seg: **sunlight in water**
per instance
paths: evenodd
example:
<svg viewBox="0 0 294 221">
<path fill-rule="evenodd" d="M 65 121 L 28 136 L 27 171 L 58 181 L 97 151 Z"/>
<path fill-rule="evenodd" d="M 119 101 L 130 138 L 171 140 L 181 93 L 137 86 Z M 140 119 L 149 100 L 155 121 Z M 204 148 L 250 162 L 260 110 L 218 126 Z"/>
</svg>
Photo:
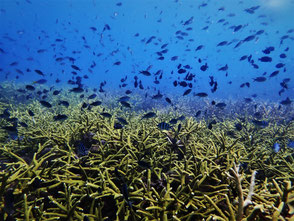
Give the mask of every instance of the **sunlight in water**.
<svg viewBox="0 0 294 221">
<path fill-rule="evenodd" d="M 269 8 L 276 9 L 274 10 L 279 10 L 286 9 L 287 5 L 288 6 L 290 2 L 289 0 L 262 0 L 263 4 L 264 5 Z"/>
</svg>

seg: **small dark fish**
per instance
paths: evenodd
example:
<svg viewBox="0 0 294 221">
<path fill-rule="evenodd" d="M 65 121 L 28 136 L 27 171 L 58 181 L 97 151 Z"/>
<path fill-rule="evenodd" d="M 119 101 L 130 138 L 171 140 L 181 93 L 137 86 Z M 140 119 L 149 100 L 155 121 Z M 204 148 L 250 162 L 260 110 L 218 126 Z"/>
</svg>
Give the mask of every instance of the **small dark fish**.
<svg viewBox="0 0 294 221">
<path fill-rule="evenodd" d="M 220 71 L 227 71 L 228 69 L 228 65 L 226 63 L 226 65 L 218 69 Z"/>
<path fill-rule="evenodd" d="M 273 46 L 269 46 L 271 47 L 267 47 L 265 50 L 261 51 L 265 54 L 270 54 L 273 50 L 274 52 L 274 47 Z"/>
<path fill-rule="evenodd" d="M 93 31 L 96 31 L 98 29 L 95 27 L 91 27 L 89 28 Z"/>
<path fill-rule="evenodd" d="M 169 130 L 171 128 L 169 124 L 164 122 L 162 122 L 158 124 L 157 127 L 162 130 Z"/>
<path fill-rule="evenodd" d="M 242 40 L 238 42 L 234 47 L 235 48 L 240 47 L 238 46 L 242 45 L 243 41 Z"/>
<path fill-rule="evenodd" d="M 236 130 L 241 131 L 242 129 L 243 128 L 241 123 L 236 123 L 235 126 Z"/>
<path fill-rule="evenodd" d="M 167 103 L 172 104 L 172 100 L 171 102 L 170 98 L 166 97 L 165 99 Z"/>
<path fill-rule="evenodd" d="M 30 116 L 33 117 L 35 114 L 30 110 L 27 111 Z"/>
<path fill-rule="evenodd" d="M 146 42 L 146 44 L 152 43 L 150 42 L 155 38 L 157 38 L 155 36 L 151 36 Z"/>
<path fill-rule="evenodd" d="M 253 100 L 250 98 L 244 98 L 244 101 L 247 103 L 251 103 Z"/>
<path fill-rule="evenodd" d="M 69 117 L 67 115 L 63 114 L 59 114 L 55 116 L 52 118 L 56 121 L 62 121 L 67 119 Z"/>
<path fill-rule="evenodd" d="M 193 15 L 192 17 L 185 21 L 183 25 L 186 26 L 184 25 L 189 25 L 193 23 L 194 19 Z M 203 4 L 200 6 L 204 7 L 207 5 Z"/>
<path fill-rule="evenodd" d="M 121 80 L 120 80 L 122 83 L 126 81 L 127 80 L 127 76 L 124 77 L 126 78 L 121 78 Z"/>
<path fill-rule="evenodd" d="M 124 118 L 118 117 L 117 120 L 121 123 L 125 125 L 128 125 L 128 123 Z"/>
<path fill-rule="evenodd" d="M 26 85 L 26 89 L 30 91 L 34 91 L 35 89 L 35 87 L 31 85 Z"/>
<path fill-rule="evenodd" d="M 84 90 L 84 89 L 80 87 L 78 87 L 70 89 L 70 92 L 78 93 L 82 93 Z"/>
<path fill-rule="evenodd" d="M 195 117 L 196 118 L 200 116 L 201 114 L 201 110 L 200 110 L 196 112 Z"/>
<path fill-rule="evenodd" d="M 259 77 L 252 79 L 257 82 L 262 82 L 266 81 L 266 78 L 264 77 Z"/>
<path fill-rule="evenodd" d="M 187 89 L 183 94 L 183 96 L 185 96 L 189 94 L 191 94 L 189 93 L 193 90 L 191 89 Z"/>
<path fill-rule="evenodd" d="M 126 90 L 125 92 L 127 95 L 132 93 L 132 91 L 130 90 Z"/>
<path fill-rule="evenodd" d="M 144 87 L 141 81 L 139 83 L 139 87 L 142 91 L 144 88 Z"/>
<path fill-rule="evenodd" d="M 19 122 L 19 124 L 23 127 L 27 128 L 29 126 L 24 122 Z"/>
<path fill-rule="evenodd" d="M 253 124 L 256 126 L 264 128 L 268 126 L 270 124 L 266 121 L 254 120 L 252 120 Z"/>
<path fill-rule="evenodd" d="M 141 120 L 144 119 L 149 119 L 156 116 L 156 113 L 152 112 L 148 112 L 148 113 L 144 115 L 141 119 Z"/>
<path fill-rule="evenodd" d="M 248 58 L 248 57 L 249 56 L 245 55 L 243 56 L 238 60 L 242 61 Z"/>
<path fill-rule="evenodd" d="M 140 71 L 140 73 L 146 76 L 151 76 L 151 73 L 148 71 Z"/>
<path fill-rule="evenodd" d="M 181 81 L 180 83 L 179 81 L 179 85 L 183 87 L 187 87 L 188 83 L 185 81 Z"/>
<path fill-rule="evenodd" d="M 196 51 L 201 50 L 204 46 L 205 45 L 200 45 L 194 50 Z"/>
<path fill-rule="evenodd" d="M 88 104 L 84 102 L 82 105 L 81 109 L 84 109 L 88 107 Z M 90 106 L 89 105 L 89 107 L 90 107 Z"/>
<path fill-rule="evenodd" d="M 242 27 L 242 25 L 238 25 L 236 26 L 235 26 L 233 31 L 235 32 L 239 31 Z"/>
<path fill-rule="evenodd" d="M 121 62 L 119 61 L 116 62 L 112 64 L 115 65 L 117 66 L 121 64 Z"/>
<path fill-rule="evenodd" d="M 125 200 L 130 208 L 131 206 L 132 208 L 132 203 L 129 199 L 128 188 L 126 183 L 123 183 L 122 190 L 121 190 Z"/>
<path fill-rule="evenodd" d="M 178 84 L 178 82 L 176 81 L 173 82 L 174 87 L 176 87 Z"/>
<path fill-rule="evenodd" d="M 219 46 L 224 46 L 228 44 L 228 42 L 227 41 L 224 41 L 220 42 L 216 45 Z"/>
<path fill-rule="evenodd" d="M 164 44 L 161 46 L 161 49 L 163 49 L 167 47 L 168 45 L 168 43 Z"/>
<path fill-rule="evenodd" d="M 291 79 L 290 78 L 286 78 L 282 80 L 284 81 L 283 82 L 287 83 L 290 82 Z"/>
<path fill-rule="evenodd" d="M 272 60 L 272 58 L 267 56 L 264 56 L 258 59 L 259 60 L 262 62 L 271 62 Z"/>
<path fill-rule="evenodd" d="M 55 92 L 54 90 L 52 94 L 56 96 L 56 95 L 60 94 L 61 90 L 55 90 Z"/>
<path fill-rule="evenodd" d="M 260 35 L 264 33 L 266 31 L 262 30 L 260 30 L 256 32 L 256 35 Z"/>
<path fill-rule="evenodd" d="M 213 93 L 217 90 L 218 84 L 217 82 L 214 82 L 213 87 L 211 90 L 212 94 Z M 231 84 L 233 82 L 229 81 L 228 84 Z"/>
<path fill-rule="evenodd" d="M 78 66 L 74 65 L 71 65 L 71 66 L 74 70 L 81 71 L 81 70 Z"/>
<path fill-rule="evenodd" d="M 292 102 L 289 98 L 288 96 L 286 99 L 280 102 L 280 104 L 285 105 L 291 105 Z"/>
<path fill-rule="evenodd" d="M 279 74 L 279 70 L 272 72 L 270 76 L 269 75 L 270 78 L 275 76 Z"/>
<path fill-rule="evenodd" d="M 62 105 L 66 107 L 69 107 L 69 102 L 65 101 L 59 101 L 58 105 Z"/>
<path fill-rule="evenodd" d="M 106 23 L 103 29 L 103 31 L 107 30 L 111 30 L 110 26 L 107 24 Z"/>
<path fill-rule="evenodd" d="M 182 121 L 185 120 L 186 117 L 183 115 L 177 118 L 178 121 Z"/>
<path fill-rule="evenodd" d="M 15 124 L 16 125 L 18 121 L 18 118 L 14 117 L 10 118 L 5 119 L 9 122 L 11 122 Z"/>
<path fill-rule="evenodd" d="M 173 56 L 172 58 L 171 56 L 171 61 L 174 61 L 178 59 L 178 56 Z"/>
<path fill-rule="evenodd" d="M 178 72 L 180 74 L 182 74 L 186 72 L 186 70 L 184 69 L 179 69 Z"/>
<path fill-rule="evenodd" d="M 206 64 L 201 66 L 200 68 L 202 71 L 206 71 L 208 68 L 207 62 Z"/>
<path fill-rule="evenodd" d="M 253 41 L 251 40 L 255 39 L 255 35 L 251 35 L 247 37 L 242 41 L 244 42 Z"/>
<path fill-rule="evenodd" d="M 212 120 L 208 125 L 208 129 L 211 130 L 213 125 L 217 123 L 216 120 Z"/>
<path fill-rule="evenodd" d="M 0 116 L 3 118 L 7 118 L 6 119 L 10 117 L 10 113 L 7 107 L 3 112 L 4 113 Z"/>
<path fill-rule="evenodd" d="M 131 108 L 131 106 L 128 102 L 124 101 L 120 101 L 121 105 L 128 108 Z"/>
<path fill-rule="evenodd" d="M 100 113 L 100 115 L 107 118 L 111 118 L 113 116 L 110 114 L 105 112 L 101 112 L 103 113 Z"/>
<path fill-rule="evenodd" d="M 42 76 L 45 76 L 42 71 L 41 71 L 37 69 L 33 71 L 37 72 L 36 73 Z"/>
<path fill-rule="evenodd" d="M 281 68 L 285 66 L 286 65 L 282 63 L 278 63 L 278 65 L 277 63 L 275 67 L 277 68 Z"/>
<path fill-rule="evenodd" d="M 209 95 L 207 93 L 201 92 L 196 94 L 195 95 L 195 96 L 202 97 L 207 97 Z"/>
<path fill-rule="evenodd" d="M 114 125 L 114 129 L 122 129 L 123 127 L 123 125 L 119 123 L 115 123 Z"/>
<path fill-rule="evenodd" d="M 16 72 L 22 75 L 24 75 L 23 71 L 22 71 L 19 69 L 15 69 Z M 1 69 L 1 71 L 2 71 L 2 70 Z"/>
<path fill-rule="evenodd" d="M 170 124 L 176 124 L 178 120 L 179 119 L 174 118 L 170 120 L 169 123 Z"/>
<path fill-rule="evenodd" d="M 6 126 L 0 127 L 3 129 L 7 131 L 8 132 L 16 132 L 17 133 L 18 132 L 16 124 L 15 126 Z"/>
<path fill-rule="evenodd" d="M 98 95 L 95 94 L 93 94 L 89 96 L 88 99 L 93 99 Z"/>
<path fill-rule="evenodd" d="M 35 84 L 44 84 L 48 81 L 45 79 L 41 79 L 36 81 L 32 82 Z"/>
<path fill-rule="evenodd" d="M 50 103 L 44 100 L 40 100 L 42 101 L 39 101 L 41 105 L 47 108 L 51 108 L 52 106 Z"/>
<path fill-rule="evenodd" d="M 217 103 L 215 106 L 221 109 L 224 109 L 226 106 L 226 104 L 224 103 Z"/>
<path fill-rule="evenodd" d="M 156 95 L 152 96 L 152 99 L 161 99 L 163 96 L 160 92 L 159 90 L 158 93 Z"/>
<path fill-rule="evenodd" d="M 91 106 L 98 106 L 102 104 L 102 102 L 100 101 L 95 101 L 89 104 Z"/>
<path fill-rule="evenodd" d="M 129 101 L 130 97 L 128 96 L 122 96 L 124 97 L 120 97 L 118 101 L 121 102 L 121 101 L 125 101 L 125 102 Z"/>
</svg>

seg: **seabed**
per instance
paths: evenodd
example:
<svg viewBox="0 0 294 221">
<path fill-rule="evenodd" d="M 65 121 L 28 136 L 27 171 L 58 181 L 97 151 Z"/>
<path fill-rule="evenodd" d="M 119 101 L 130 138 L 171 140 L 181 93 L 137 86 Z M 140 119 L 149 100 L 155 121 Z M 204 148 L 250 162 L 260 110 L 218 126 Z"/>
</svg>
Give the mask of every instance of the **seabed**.
<svg viewBox="0 0 294 221">
<path fill-rule="evenodd" d="M 42 106 L 35 96 L 28 100 L 16 91 L 19 85 L 1 84 L 0 113 L 7 109 L 10 114 L 9 118 L 0 118 L 0 203 L 0 220 L 193 220 L 293 220 L 294 210 L 294 150 L 293 146 L 294 134 L 293 107 L 259 101 L 251 103 L 226 102 L 227 106 L 223 109 L 211 107 L 209 99 L 179 98 L 173 107 L 166 104 L 148 108 L 141 95 L 131 95 L 131 108 L 122 107 L 117 101 L 119 97 L 115 95 L 101 96 L 96 99 L 102 101 L 101 105 L 93 107 L 89 110 L 80 108 L 83 102 L 79 94 L 69 93 L 64 90 L 59 96 L 49 96 L 46 100 L 52 104 L 51 109 Z M 168 122 L 172 119 L 181 117 L 184 112 L 184 116 L 168 130 L 161 130 L 157 125 L 161 122 Z M 13 117 L 24 123 L 28 126 L 17 125 L 17 134 L 2 128 L 13 127 Z M 115 129 L 114 125 L 118 122 L 117 117 L 125 118 L 128 123 L 120 129 Z M 261 114 L 257 119 L 261 122 L 267 122 L 266 126 L 254 124 L 256 106 Z M 205 115 L 195 118 L 196 107 L 207 111 Z M 69 118 L 59 121 L 53 120 L 57 114 L 65 114 Z M 154 118 L 142 119 L 145 114 L 152 111 L 157 114 Z M 70 104 L 68 108 L 57 104 L 61 100 L 67 100 Z M 100 113 L 109 113 L 112 117 L 105 117 Z M 276 144 L 280 145 L 278 150 L 271 148 Z M 28 115 L 28 110 L 33 112 L 34 116 Z M 236 124 L 242 125 L 241 129 L 236 128 Z"/>
</svg>

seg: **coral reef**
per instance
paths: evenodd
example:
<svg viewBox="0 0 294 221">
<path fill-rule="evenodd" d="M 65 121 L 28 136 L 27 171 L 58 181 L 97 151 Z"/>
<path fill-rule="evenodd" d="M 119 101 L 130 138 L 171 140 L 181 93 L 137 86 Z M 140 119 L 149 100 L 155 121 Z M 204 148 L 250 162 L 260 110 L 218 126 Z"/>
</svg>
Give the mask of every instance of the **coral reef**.
<svg viewBox="0 0 294 221">
<path fill-rule="evenodd" d="M 272 113 L 268 127 L 260 127 L 253 124 L 248 115 L 242 120 L 240 116 L 230 117 L 215 115 L 216 122 L 210 130 L 208 120 L 204 118 L 197 120 L 191 116 L 179 122 L 170 130 L 160 130 L 156 125 L 162 121 L 169 121 L 175 116 L 181 116 L 177 111 L 156 111 L 157 117 L 141 120 L 146 111 L 123 110 L 119 105 L 101 105 L 88 110 L 80 110 L 81 103 L 72 100 L 71 104 L 68 108 L 56 106 L 48 110 L 35 100 L 25 104 L 8 104 L 0 103 L 0 113 L 8 107 L 12 116 L 25 123 L 29 127 L 18 127 L 18 138 L 11 138 L 6 130 L 0 128 L 0 220 L 39 220 L 152 220 L 290 220 L 294 213 L 294 149 L 287 146 L 287 142 L 294 139 L 294 122 L 278 119 Z M 127 120 L 129 124 L 120 129 L 114 128 L 118 116 Z M 68 119 L 54 122 L 53 117 L 58 113 L 66 114 Z M 271 147 L 277 141 L 282 149 L 275 153 Z M 242 130 L 235 130 L 236 123 L 242 123 Z M 4 119 L 0 119 L 2 125 L 11 125 Z M 102 112 L 110 113 L 111 117 L 103 117 Z M 28 110 L 34 111 L 35 117 L 29 116 Z"/>
</svg>

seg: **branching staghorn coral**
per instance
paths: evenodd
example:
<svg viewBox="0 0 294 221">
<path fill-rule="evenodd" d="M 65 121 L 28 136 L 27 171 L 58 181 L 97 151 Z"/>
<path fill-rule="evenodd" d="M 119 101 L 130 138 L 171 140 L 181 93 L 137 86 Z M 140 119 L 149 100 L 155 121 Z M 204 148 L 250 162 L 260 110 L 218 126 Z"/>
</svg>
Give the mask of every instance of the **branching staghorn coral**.
<svg viewBox="0 0 294 221">
<path fill-rule="evenodd" d="M 246 207 L 250 204 L 252 204 L 252 196 L 254 193 L 255 177 L 257 172 L 255 171 L 252 172 L 250 185 L 248 194 L 244 202 L 244 196 L 242 186 L 242 181 L 243 179 L 241 174 L 239 174 L 240 166 L 241 165 L 236 166 L 235 162 L 234 164 L 234 167 L 230 169 L 231 175 L 227 172 L 226 173 L 228 177 L 235 180 L 237 189 L 238 191 L 238 212 L 236 218 L 237 221 L 241 221 L 243 217 L 244 212 L 243 212 Z"/>
<path fill-rule="evenodd" d="M 140 120 L 146 112 L 142 111 L 138 113 L 132 110 L 122 110 L 113 99 L 104 105 L 81 111 L 76 95 L 70 95 L 66 98 L 71 100 L 69 108 L 57 107 L 48 110 L 35 101 L 30 101 L 25 105 L 0 105 L 1 111 L 8 107 L 12 116 L 28 124 L 27 128 L 18 127 L 18 140 L 9 139 L 7 131 L 0 129 L 1 144 L 0 149 L 0 178 L 1 182 L 0 195 L 0 217 L 6 219 L 9 215 L 16 219 L 39 220 L 80 220 L 86 217 L 90 220 L 153 220 L 157 219 L 168 220 L 233 220 L 239 218 L 253 220 L 260 216 L 262 220 L 287 219 L 293 214 L 293 171 L 294 165 L 293 150 L 287 147 L 288 139 L 293 139 L 294 123 L 270 121 L 270 127 L 258 128 L 252 122 L 250 116 L 244 119 L 226 118 L 226 113 L 221 117 L 210 107 L 218 122 L 210 130 L 204 119 L 197 120 L 188 117 L 174 126 L 174 130 L 163 132 L 156 125 L 163 121 L 167 122 L 182 115 L 178 112 L 167 110 L 156 111 L 157 117 L 150 119 Z M 90 146 L 87 156 L 78 155 L 77 143 L 87 136 Z M 125 118 L 130 123 L 120 130 L 113 129 L 117 116 Z M 243 202 L 241 207 L 235 204 L 235 199 L 240 195 L 236 186 L 236 177 L 240 178 Z M 62 112 L 68 116 L 68 120 L 57 122 L 52 117 Z M 281 143 L 281 152 L 273 153 L 270 146 L 275 142 Z M 175 139 L 175 144 L 185 148 L 183 152 L 173 151 L 171 139 Z M 113 116 L 106 119 L 99 114 L 103 111 L 109 113 Z M 235 130 L 235 123 L 240 123 L 244 126 L 241 131 Z M 183 111 L 190 112 L 190 105 L 186 110 L 179 99 L 178 104 Z M 35 116 L 31 117 L 27 113 L 28 108 L 34 111 Z M 234 165 L 248 163 L 248 165 L 239 169 Z M 140 104 L 135 103 L 134 108 L 139 110 Z M 176 134 L 179 123 L 182 129 Z M 10 124 L 4 119 L 0 119 L 6 125 Z M 53 104 L 58 102 L 56 98 L 52 98 Z M 259 171 L 253 175 L 250 171 Z M 179 159 L 179 153 L 184 153 Z M 245 107 L 249 112 L 251 108 Z M 242 215 L 237 215 L 242 210 Z M 255 182 L 249 180 L 255 178 Z"/>
</svg>

